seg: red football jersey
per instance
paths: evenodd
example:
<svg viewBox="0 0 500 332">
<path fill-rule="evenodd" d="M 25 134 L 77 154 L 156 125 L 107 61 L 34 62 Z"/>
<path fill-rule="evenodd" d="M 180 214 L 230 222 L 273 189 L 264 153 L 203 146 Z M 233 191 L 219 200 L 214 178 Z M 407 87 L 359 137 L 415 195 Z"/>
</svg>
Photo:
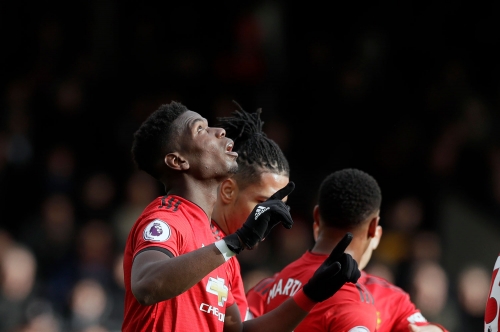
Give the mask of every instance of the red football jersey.
<svg viewBox="0 0 500 332">
<path fill-rule="evenodd" d="M 241 319 L 246 321 L 247 317 L 248 306 L 245 294 L 244 286 L 241 274 L 241 267 L 237 258 L 233 256 L 226 264 L 232 276 L 232 278 L 228 281 L 231 293 L 239 309 Z M 214 238 L 216 241 L 221 239 L 227 235 L 219 228 L 216 222 L 212 220 L 211 227 Z"/>
<path fill-rule="evenodd" d="M 265 301 L 269 292 L 269 290 L 273 285 L 277 272 L 274 276 L 265 278 L 260 281 L 246 293 L 246 295 L 248 306 L 248 319 L 258 317 L 264 314 L 266 309 L 265 306 Z"/>
<path fill-rule="evenodd" d="M 176 257 L 213 243 L 214 239 L 207 216 L 203 210 L 192 202 L 175 195 L 159 197 L 147 206 L 130 231 L 126 244 L 124 256 L 125 307 L 122 328 L 123 332 L 162 331 L 223 331 L 226 306 L 231 306 L 234 302 L 227 283 L 231 278 L 226 263 L 215 269 L 194 286 L 177 297 L 148 306 L 141 305 L 131 292 L 131 270 L 134 257 L 141 251 L 147 248 L 151 249 L 166 250 Z M 168 274 L 164 278 L 168 282 Z"/>
<path fill-rule="evenodd" d="M 489 295 L 487 300 L 486 305 L 484 320 L 484 332 L 497 332 L 498 330 L 500 315 L 500 274 L 498 273 L 500 268 L 500 253 L 495 263 L 492 274 L 490 289 Z"/>
<path fill-rule="evenodd" d="M 376 332 L 377 317 L 371 294 L 361 285 L 350 283 L 346 283 L 339 291 L 330 298 L 315 305 L 304 320 L 296 327 L 295 332 L 325 331 L 348 332 Z M 261 294 L 267 293 L 264 301 L 263 310 L 249 301 L 250 311 L 256 315 L 262 311 L 267 312 L 275 308 L 288 298 L 293 296 L 312 276 L 317 269 L 328 256 L 315 254 L 308 251 L 298 259 L 287 266 L 280 272 L 275 274 L 273 282 L 265 284 L 266 282 L 258 284 L 252 289 Z M 254 299 L 259 297 L 265 298 L 257 294 Z"/>
<path fill-rule="evenodd" d="M 422 326 L 431 324 L 423 317 L 421 313 L 410 300 L 409 294 L 405 292 L 400 288 L 379 277 L 373 276 L 363 271 L 361 277 L 358 281 L 358 284 L 362 284 L 374 298 L 374 304 L 377 311 L 377 332 L 407 332 L 410 323 Z M 253 317 L 258 317 L 265 313 L 265 301 L 276 276 L 263 279 L 254 287 L 248 291 L 247 298 L 249 310 Z M 445 332 L 449 332 L 444 327 L 438 325 Z"/>
<path fill-rule="evenodd" d="M 423 326 L 431 324 L 426 319 L 410 300 L 410 296 L 402 289 L 390 283 L 386 280 L 380 277 L 374 276 L 362 271 L 361 276 L 357 283 L 364 285 L 374 298 L 374 303 L 377 310 L 378 322 L 378 332 L 407 332 L 409 324 L 412 323 L 418 326 Z M 447 332 L 441 325 L 440 327 Z"/>
</svg>

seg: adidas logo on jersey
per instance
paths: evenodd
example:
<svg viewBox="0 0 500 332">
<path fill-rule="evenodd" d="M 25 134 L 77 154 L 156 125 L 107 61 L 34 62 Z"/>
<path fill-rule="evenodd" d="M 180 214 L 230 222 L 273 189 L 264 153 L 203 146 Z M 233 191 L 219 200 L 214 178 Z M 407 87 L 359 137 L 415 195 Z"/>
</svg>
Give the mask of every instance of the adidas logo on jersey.
<svg viewBox="0 0 500 332">
<path fill-rule="evenodd" d="M 258 206 L 255 213 L 255 219 L 256 221 L 258 217 L 263 213 L 268 210 L 269 210 L 269 207 L 259 206 Z"/>
</svg>

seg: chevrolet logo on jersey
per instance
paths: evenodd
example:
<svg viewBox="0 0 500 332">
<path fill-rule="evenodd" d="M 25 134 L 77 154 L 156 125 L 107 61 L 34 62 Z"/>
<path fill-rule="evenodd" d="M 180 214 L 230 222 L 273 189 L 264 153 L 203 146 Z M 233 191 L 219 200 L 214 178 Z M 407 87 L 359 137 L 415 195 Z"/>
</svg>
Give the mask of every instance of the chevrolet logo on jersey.
<svg viewBox="0 0 500 332">
<path fill-rule="evenodd" d="M 228 291 L 228 287 L 224 285 L 224 280 L 223 278 L 219 278 L 215 279 L 216 278 L 209 277 L 209 278 L 206 289 L 207 292 L 218 296 L 218 305 L 222 307 L 224 306 L 224 302 L 227 301 Z"/>
</svg>

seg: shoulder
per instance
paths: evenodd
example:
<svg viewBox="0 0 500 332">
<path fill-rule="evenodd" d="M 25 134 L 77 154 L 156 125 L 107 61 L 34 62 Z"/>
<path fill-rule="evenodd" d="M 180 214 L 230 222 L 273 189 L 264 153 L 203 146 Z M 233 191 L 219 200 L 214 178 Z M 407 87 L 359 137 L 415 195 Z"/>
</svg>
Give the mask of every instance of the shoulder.
<svg viewBox="0 0 500 332">
<path fill-rule="evenodd" d="M 151 221 L 158 218 L 163 220 L 168 219 L 176 219 L 182 216 L 182 213 L 179 212 L 179 206 L 175 207 L 174 201 L 173 201 L 171 196 L 160 196 L 155 199 L 145 207 L 138 219 L 135 225 L 141 225 L 146 224 Z"/>
<path fill-rule="evenodd" d="M 137 236 L 141 236 L 145 241 L 158 242 L 163 242 L 167 240 L 172 236 L 185 235 L 191 233 L 191 219 L 186 215 L 184 205 L 188 206 L 190 204 L 183 204 L 183 201 L 175 196 L 160 196 L 151 202 L 143 211 L 133 226 L 131 232 Z"/>
<path fill-rule="evenodd" d="M 372 294 L 361 284 L 345 283 L 334 296 L 327 300 L 330 304 L 335 305 L 344 305 L 347 303 L 356 305 L 365 303 L 368 304 L 373 305 L 374 302 Z"/>
<path fill-rule="evenodd" d="M 387 280 L 381 277 L 380 277 L 366 273 L 366 276 L 358 281 L 361 284 L 365 286 L 370 290 L 372 291 L 375 289 L 385 290 L 391 292 L 405 294 L 407 293 L 401 288 L 393 284 Z"/>
<path fill-rule="evenodd" d="M 344 285 L 334 296 L 316 305 L 308 315 L 307 321 L 314 320 L 320 322 L 325 326 L 332 330 L 353 331 L 375 331 L 377 320 L 377 311 L 372 298 L 356 285 L 350 283 Z"/>
<path fill-rule="evenodd" d="M 268 293 L 269 290 L 272 284 L 275 280 L 275 276 L 271 276 L 273 277 L 268 277 L 263 279 L 258 282 L 255 286 L 248 290 L 247 295 L 247 296 L 251 296 L 256 295 L 263 296 Z"/>
<path fill-rule="evenodd" d="M 152 220 L 159 219 L 167 223 L 173 223 L 180 222 L 184 224 L 191 221 L 193 216 L 202 215 L 201 218 L 206 218 L 206 216 L 202 210 L 192 203 L 180 197 L 171 195 L 159 196 L 149 204 L 143 211 L 138 221 L 143 224 L 151 222 Z"/>
</svg>

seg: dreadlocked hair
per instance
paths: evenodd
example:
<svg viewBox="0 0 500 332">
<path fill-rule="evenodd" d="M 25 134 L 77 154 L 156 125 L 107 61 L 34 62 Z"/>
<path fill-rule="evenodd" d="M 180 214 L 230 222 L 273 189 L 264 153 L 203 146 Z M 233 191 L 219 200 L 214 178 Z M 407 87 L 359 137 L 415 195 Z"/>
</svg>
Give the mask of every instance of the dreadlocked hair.
<svg viewBox="0 0 500 332">
<path fill-rule="evenodd" d="M 260 117 L 262 110 L 260 107 L 255 113 L 249 113 L 243 110 L 241 106 L 235 101 L 233 101 L 239 109 L 234 111 L 230 117 L 218 117 L 218 125 L 226 130 L 226 136 L 234 140 L 234 144 L 233 151 L 238 152 L 238 171 L 236 175 L 244 185 L 255 181 L 259 178 L 261 173 L 268 172 L 284 175 L 289 177 L 290 173 L 289 163 L 284 154 L 276 142 L 269 138 L 262 130 L 264 123 Z"/>
</svg>

